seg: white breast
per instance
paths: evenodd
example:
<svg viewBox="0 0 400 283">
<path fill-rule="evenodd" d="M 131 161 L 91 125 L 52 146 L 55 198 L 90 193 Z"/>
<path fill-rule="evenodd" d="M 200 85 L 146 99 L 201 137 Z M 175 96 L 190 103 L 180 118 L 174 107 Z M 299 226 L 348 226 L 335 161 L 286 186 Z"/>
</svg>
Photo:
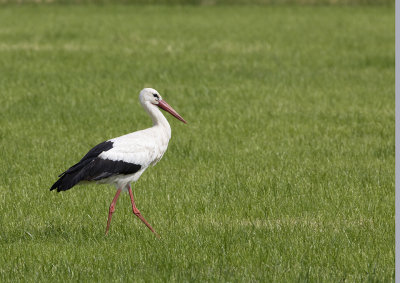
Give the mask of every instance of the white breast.
<svg viewBox="0 0 400 283">
<path fill-rule="evenodd" d="M 104 159 L 117 160 L 140 165 L 144 168 L 146 168 L 150 165 L 155 165 L 160 160 L 167 149 L 170 136 L 160 127 L 154 126 L 154 127 L 132 133 L 111 140 L 113 143 L 113 148 L 99 155 Z"/>
</svg>

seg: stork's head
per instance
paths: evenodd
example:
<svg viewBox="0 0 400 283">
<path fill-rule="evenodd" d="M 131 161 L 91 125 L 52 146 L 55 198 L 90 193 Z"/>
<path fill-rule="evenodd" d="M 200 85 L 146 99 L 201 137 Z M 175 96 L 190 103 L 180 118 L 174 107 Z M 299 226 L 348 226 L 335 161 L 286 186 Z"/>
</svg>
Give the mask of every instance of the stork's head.
<svg viewBox="0 0 400 283">
<path fill-rule="evenodd" d="M 151 88 L 144 88 L 140 93 L 139 98 L 142 104 L 149 103 L 150 103 L 168 112 L 179 120 L 185 123 L 187 122 L 168 104 L 165 100 L 163 100 L 161 96 L 155 89 Z"/>
</svg>

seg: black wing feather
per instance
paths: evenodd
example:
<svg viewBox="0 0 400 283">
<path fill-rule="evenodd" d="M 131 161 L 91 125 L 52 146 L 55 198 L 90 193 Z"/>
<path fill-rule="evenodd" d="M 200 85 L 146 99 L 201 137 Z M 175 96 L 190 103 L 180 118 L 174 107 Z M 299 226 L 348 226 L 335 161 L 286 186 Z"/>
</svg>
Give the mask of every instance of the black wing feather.
<svg viewBox="0 0 400 283">
<path fill-rule="evenodd" d="M 113 146 L 113 142 L 109 141 L 105 141 L 97 145 L 90 150 L 80 161 L 58 176 L 58 177 L 62 177 L 65 174 L 74 173 L 72 172 L 78 171 L 91 162 L 96 158 L 103 152 L 110 150 Z"/>
<path fill-rule="evenodd" d="M 64 191 L 70 189 L 81 181 L 96 181 L 116 175 L 126 175 L 135 173 L 141 169 L 141 165 L 120 161 L 115 161 L 98 157 L 102 152 L 110 150 L 113 146 L 112 141 L 106 141 L 96 146 L 92 149 L 76 164 L 61 174 L 59 179 L 53 185 L 50 190 Z"/>
<path fill-rule="evenodd" d="M 89 181 L 96 181 L 116 175 L 126 175 L 135 173 L 141 169 L 141 165 L 139 165 L 122 161 L 114 161 L 108 159 L 96 158 L 87 166 L 80 173 L 84 174 L 84 180 Z"/>
</svg>

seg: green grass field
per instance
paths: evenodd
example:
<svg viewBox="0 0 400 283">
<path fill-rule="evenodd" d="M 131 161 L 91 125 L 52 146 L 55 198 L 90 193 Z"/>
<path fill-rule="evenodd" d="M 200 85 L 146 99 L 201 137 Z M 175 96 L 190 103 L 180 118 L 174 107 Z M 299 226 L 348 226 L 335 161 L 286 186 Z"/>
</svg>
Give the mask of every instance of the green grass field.
<svg viewBox="0 0 400 283">
<path fill-rule="evenodd" d="M 349 282 L 394 280 L 394 7 L 205 6 L 201 7 L 133 6 L 11 6 L 0 8 L 0 103 L 1 107 L 0 196 L 0 282 L 118 281 L 125 282 L 180 281 Z M 148 169 L 134 187 L 137 206 L 162 238 L 158 239 L 132 214 L 128 195 L 124 194 L 119 200 L 108 237 L 104 236 L 108 208 L 115 192 L 114 188 L 100 185 L 78 186 L 64 193 L 49 192 L 49 188 L 60 173 L 79 160 L 91 147 L 104 140 L 151 126 L 151 121 L 139 104 L 138 93 L 144 87 L 154 87 L 188 122 L 187 126 L 168 115 L 173 130 L 168 152 L 156 167 Z"/>
</svg>

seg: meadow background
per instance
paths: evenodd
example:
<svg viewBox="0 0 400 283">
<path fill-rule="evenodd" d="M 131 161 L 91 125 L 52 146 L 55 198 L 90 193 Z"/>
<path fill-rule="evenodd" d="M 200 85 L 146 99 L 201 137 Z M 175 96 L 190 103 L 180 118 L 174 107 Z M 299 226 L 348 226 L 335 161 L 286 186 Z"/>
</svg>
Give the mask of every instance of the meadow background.
<svg viewBox="0 0 400 283">
<path fill-rule="evenodd" d="M 377 1 L 384 5 L 359 5 L 359 0 L 346 5 L 291 5 L 85 5 L 42 4 L 16 5 L 7 0 L 0 10 L 0 282 L 27 281 L 125 281 L 145 282 L 160 281 L 204 281 L 325 282 L 394 281 L 394 1 Z M 187 126 L 168 115 L 173 130 L 168 152 L 156 167 L 148 169 L 134 187 L 137 207 L 162 237 L 158 239 L 132 214 L 128 195 L 123 195 L 118 201 L 109 236 L 104 236 L 108 207 L 116 191 L 108 186 L 83 185 L 63 193 L 50 192 L 49 188 L 61 172 L 79 160 L 91 147 L 104 140 L 150 126 L 152 122 L 139 104 L 138 93 L 144 87 L 154 87 L 188 122 Z"/>
</svg>

